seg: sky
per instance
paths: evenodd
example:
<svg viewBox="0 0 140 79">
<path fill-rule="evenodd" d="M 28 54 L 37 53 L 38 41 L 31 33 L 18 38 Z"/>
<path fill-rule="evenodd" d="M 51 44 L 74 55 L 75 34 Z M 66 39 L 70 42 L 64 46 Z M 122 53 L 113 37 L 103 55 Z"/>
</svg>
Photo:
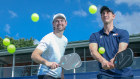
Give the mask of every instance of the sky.
<svg viewBox="0 0 140 79">
<path fill-rule="evenodd" d="M 0 36 L 1 38 L 5 38 L 5 36 L 13 37 L 15 39 L 19 39 L 23 38 L 27 39 L 34 38 L 37 42 L 41 40 L 45 35 L 53 31 L 52 26 L 52 20 L 53 16 L 57 13 L 64 13 L 67 19 L 68 24 L 67 25 L 64 35 L 67 37 L 69 42 L 75 41 L 88 40 L 91 34 L 97 32 L 103 28 L 103 24 L 100 15 L 100 8 L 104 5 L 109 7 L 114 11 L 116 16 L 114 22 L 114 26 L 122 29 L 126 29 L 129 33 L 130 35 L 132 34 L 136 34 L 140 33 L 140 0 L 0 0 Z M 90 14 L 88 9 L 90 5 L 95 5 L 97 8 L 97 12 L 94 14 Z M 31 20 L 31 16 L 34 12 L 35 13 L 39 14 L 39 20 L 38 22 L 34 22 Z"/>
</svg>

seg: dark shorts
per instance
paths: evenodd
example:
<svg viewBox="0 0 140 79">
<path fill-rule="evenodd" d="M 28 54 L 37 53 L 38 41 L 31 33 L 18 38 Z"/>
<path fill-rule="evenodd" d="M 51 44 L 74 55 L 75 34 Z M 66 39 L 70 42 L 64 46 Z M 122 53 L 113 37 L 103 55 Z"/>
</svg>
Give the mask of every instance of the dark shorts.
<svg viewBox="0 0 140 79">
<path fill-rule="evenodd" d="M 106 75 L 100 74 L 98 76 L 97 74 L 97 79 L 134 79 L 134 77 L 133 76 L 125 77 L 111 77 Z"/>
<path fill-rule="evenodd" d="M 60 78 L 55 78 L 51 76 L 47 75 L 38 75 L 38 79 L 62 79 Z"/>
</svg>

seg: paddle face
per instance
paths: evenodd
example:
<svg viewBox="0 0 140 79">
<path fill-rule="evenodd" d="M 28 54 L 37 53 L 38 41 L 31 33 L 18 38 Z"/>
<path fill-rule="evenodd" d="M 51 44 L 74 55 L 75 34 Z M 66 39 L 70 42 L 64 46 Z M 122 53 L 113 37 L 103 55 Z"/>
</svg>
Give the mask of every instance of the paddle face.
<svg viewBox="0 0 140 79">
<path fill-rule="evenodd" d="M 133 62 L 133 51 L 129 48 L 127 48 L 127 49 L 117 54 L 115 58 L 114 65 L 115 63 L 115 68 L 120 69 L 131 66 Z"/>
<path fill-rule="evenodd" d="M 68 70 L 77 68 L 81 66 L 82 64 L 80 56 L 76 53 L 70 53 L 72 54 L 64 55 L 61 59 L 59 65 L 65 69 Z"/>
</svg>

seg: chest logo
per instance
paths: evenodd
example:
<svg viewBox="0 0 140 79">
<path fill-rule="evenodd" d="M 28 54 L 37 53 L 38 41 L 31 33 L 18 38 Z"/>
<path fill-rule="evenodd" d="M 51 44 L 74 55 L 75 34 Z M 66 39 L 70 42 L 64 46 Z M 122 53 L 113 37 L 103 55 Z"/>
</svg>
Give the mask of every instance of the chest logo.
<svg viewBox="0 0 140 79">
<path fill-rule="evenodd" d="M 102 36 L 100 36 L 100 39 L 104 37 Z"/>
<path fill-rule="evenodd" d="M 114 33 L 113 36 L 118 36 L 118 33 Z"/>
</svg>

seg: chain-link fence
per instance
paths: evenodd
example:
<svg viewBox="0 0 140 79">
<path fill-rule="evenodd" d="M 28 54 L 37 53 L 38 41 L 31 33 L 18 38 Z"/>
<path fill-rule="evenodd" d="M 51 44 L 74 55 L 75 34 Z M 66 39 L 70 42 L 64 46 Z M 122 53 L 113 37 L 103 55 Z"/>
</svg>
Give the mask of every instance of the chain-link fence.
<svg viewBox="0 0 140 79">
<path fill-rule="evenodd" d="M 70 70 L 64 70 L 64 74 L 79 73 L 81 73 L 88 72 L 86 73 L 91 72 L 97 72 L 99 70 L 98 66 L 98 62 L 94 60 L 92 61 L 84 61 L 82 62 L 82 66 L 76 69 Z M 33 76 L 37 75 L 37 70 L 38 72 L 39 65 L 29 65 L 27 66 L 15 66 L 14 71 L 14 77 L 18 77 L 29 76 Z M 11 77 L 12 75 L 12 67 L 0 67 L 0 78 Z M 134 69 L 140 69 L 140 64 L 139 60 L 140 62 L 140 57 L 135 57 L 134 60 L 132 67 Z"/>
</svg>

